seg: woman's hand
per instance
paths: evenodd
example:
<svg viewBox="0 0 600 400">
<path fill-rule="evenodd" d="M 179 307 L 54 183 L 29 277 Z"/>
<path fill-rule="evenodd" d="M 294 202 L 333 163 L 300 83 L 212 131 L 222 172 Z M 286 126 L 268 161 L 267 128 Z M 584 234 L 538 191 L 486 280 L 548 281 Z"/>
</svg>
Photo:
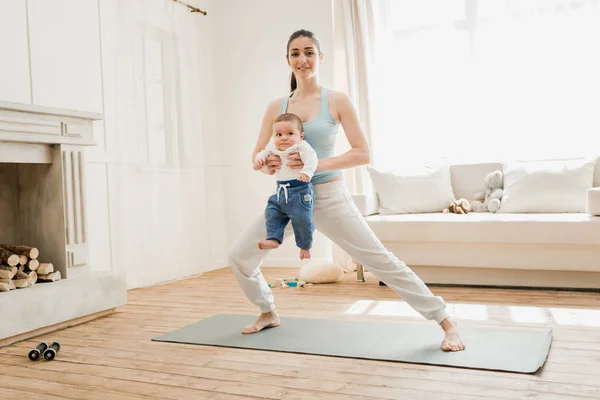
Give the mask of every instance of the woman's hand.
<svg viewBox="0 0 600 400">
<path fill-rule="evenodd" d="M 300 169 L 304 168 L 304 164 L 300 157 L 299 153 L 295 152 L 288 155 L 287 159 L 288 165 L 291 169 Z M 318 159 L 317 169 L 316 167 L 315 172 L 320 172 L 326 169 L 325 162 L 327 161 L 324 159 L 320 159 L 319 161 Z"/>
<path fill-rule="evenodd" d="M 269 174 L 271 175 L 275 174 L 275 171 L 281 168 L 282 162 L 280 157 L 274 154 L 269 154 L 268 158 L 267 159 L 267 166 Z"/>
<path fill-rule="evenodd" d="M 287 165 L 292 169 L 301 169 L 305 166 L 298 152 L 295 152 L 290 154 L 287 157 Z"/>
<path fill-rule="evenodd" d="M 310 179 L 307 174 L 301 173 L 298 176 L 298 180 L 299 180 L 303 182 L 309 182 L 310 180 Z"/>
</svg>

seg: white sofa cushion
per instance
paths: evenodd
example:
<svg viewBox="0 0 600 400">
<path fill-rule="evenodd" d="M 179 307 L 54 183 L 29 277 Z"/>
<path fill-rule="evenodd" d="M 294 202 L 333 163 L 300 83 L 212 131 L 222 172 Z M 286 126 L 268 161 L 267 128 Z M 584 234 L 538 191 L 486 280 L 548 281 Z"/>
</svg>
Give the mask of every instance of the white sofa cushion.
<svg viewBox="0 0 600 400">
<path fill-rule="evenodd" d="M 585 213 L 587 192 L 593 185 L 596 159 L 580 159 L 532 161 L 521 161 L 509 162 L 503 165 L 504 183 L 504 192 L 499 213 Z"/>
<path fill-rule="evenodd" d="M 595 187 L 590 189 L 589 189 L 587 193 L 586 212 L 591 215 L 600 216 L 600 187 Z"/>
<path fill-rule="evenodd" d="M 424 165 L 398 167 L 391 171 L 381 171 L 371 166 L 367 167 L 380 203 L 380 213 L 384 215 L 436 212 L 441 212 L 454 200 L 454 196 L 451 179 L 450 165 L 443 161 Z"/>
<path fill-rule="evenodd" d="M 423 242 L 504 243 L 525 244 L 529 243 L 558 244 L 600 245 L 600 218 L 583 213 L 517 213 L 513 214 L 479 213 L 459 214 L 427 213 L 422 214 L 388 215 L 374 215 L 366 217 L 366 221 L 380 240 L 384 242 Z"/>
<path fill-rule="evenodd" d="M 376 193 L 360 193 L 358 194 L 353 194 L 352 198 L 355 205 L 363 216 L 366 216 L 376 214 L 380 212 L 380 206 L 378 197 Z"/>
</svg>

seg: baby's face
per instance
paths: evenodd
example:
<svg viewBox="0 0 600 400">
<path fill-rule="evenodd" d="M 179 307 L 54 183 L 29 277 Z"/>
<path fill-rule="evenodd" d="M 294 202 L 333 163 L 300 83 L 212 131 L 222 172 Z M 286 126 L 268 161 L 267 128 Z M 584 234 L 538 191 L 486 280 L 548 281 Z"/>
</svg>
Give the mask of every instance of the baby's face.
<svg viewBox="0 0 600 400">
<path fill-rule="evenodd" d="M 275 146 L 278 150 L 285 150 L 290 147 L 300 142 L 303 138 L 303 133 L 299 131 L 297 125 L 294 123 L 286 121 L 278 121 L 273 125 L 274 132 L 273 134 Z"/>
</svg>

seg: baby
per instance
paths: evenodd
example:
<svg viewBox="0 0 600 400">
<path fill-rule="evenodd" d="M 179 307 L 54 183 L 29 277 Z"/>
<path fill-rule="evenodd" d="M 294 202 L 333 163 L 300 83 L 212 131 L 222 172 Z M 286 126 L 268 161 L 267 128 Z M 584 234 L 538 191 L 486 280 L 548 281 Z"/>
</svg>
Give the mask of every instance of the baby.
<svg viewBox="0 0 600 400">
<path fill-rule="evenodd" d="M 258 243 L 259 249 L 276 249 L 283 241 L 283 236 L 286 225 L 291 221 L 297 246 L 301 249 L 300 254 L 300 259 L 310 259 L 310 250 L 312 246 L 314 230 L 313 220 L 314 202 L 313 186 L 310 181 L 316 169 L 318 161 L 317 155 L 313 148 L 305 141 L 302 122 L 296 114 L 286 113 L 278 116 L 273 123 L 273 136 L 265 148 L 257 154 L 254 163 L 254 170 L 260 170 L 266 163 L 267 157 L 271 154 L 278 155 L 282 161 L 281 169 L 276 170 L 277 188 L 276 193 L 269 197 L 265 211 L 267 236 L 265 240 Z M 295 152 L 299 154 L 304 165 L 301 171 L 294 170 L 287 166 L 286 157 L 290 154 Z"/>
</svg>

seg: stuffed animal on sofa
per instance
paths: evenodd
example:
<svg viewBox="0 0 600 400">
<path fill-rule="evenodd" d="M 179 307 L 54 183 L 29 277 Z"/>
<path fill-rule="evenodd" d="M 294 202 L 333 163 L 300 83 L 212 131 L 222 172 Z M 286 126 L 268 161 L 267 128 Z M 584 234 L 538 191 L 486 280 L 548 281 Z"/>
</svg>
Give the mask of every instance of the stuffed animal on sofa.
<svg viewBox="0 0 600 400">
<path fill-rule="evenodd" d="M 471 205 L 469 201 L 463 198 L 460 198 L 462 199 L 452 201 L 448 208 L 446 208 L 442 211 L 445 213 L 449 213 L 466 214 L 471 211 Z"/>
<path fill-rule="evenodd" d="M 495 170 L 495 171 L 488 173 L 484 179 L 485 188 L 484 192 L 479 192 L 474 195 L 474 199 L 471 203 L 472 212 L 488 212 L 495 213 L 500 209 L 502 196 L 503 196 L 503 173 L 499 170 Z"/>
</svg>

